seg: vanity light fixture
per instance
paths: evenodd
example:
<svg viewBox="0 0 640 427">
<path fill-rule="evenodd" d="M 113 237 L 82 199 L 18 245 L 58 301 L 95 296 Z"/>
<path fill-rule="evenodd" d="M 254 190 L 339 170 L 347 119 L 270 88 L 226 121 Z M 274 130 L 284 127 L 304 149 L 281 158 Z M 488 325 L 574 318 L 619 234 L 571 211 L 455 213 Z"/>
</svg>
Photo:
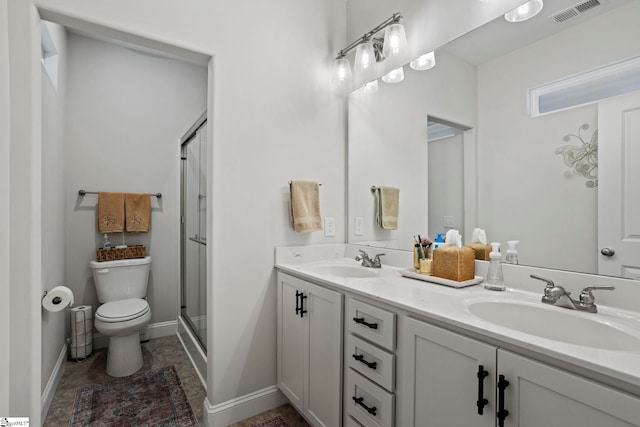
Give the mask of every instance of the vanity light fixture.
<svg viewBox="0 0 640 427">
<path fill-rule="evenodd" d="M 435 55 L 434 50 L 430 52 L 425 54 L 410 62 L 410 67 L 415 70 L 419 71 L 423 71 L 428 70 L 434 67 L 436 63 L 435 59 Z"/>
<path fill-rule="evenodd" d="M 404 78 L 404 74 L 403 67 L 399 67 L 391 71 L 387 74 L 381 77 L 381 80 L 386 83 L 396 83 L 400 82 L 405 79 Z"/>
<path fill-rule="evenodd" d="M 333 79 L 341 90 L 352 85 L 352 78 L 359 84 L 363 85 L 373 81 L 376 77 L 377 65 L 386 59 L 395 63 L 403 58 L 407 51 L 407 45 L 404 27 L 400 23 L 403 18 L 400 12 L 396 12 L 389 18 L 338 52 L 335 63 Z M 352 49 L 356 49 L 354 62 L 353 77 L 352 75 L 347 55 Z M 382 38 L 375 36 L 383 30 L 385 30 Z"/>
<path fill-rule="evenodd" d="M 506 13 L 504 16 L 507 21 L 515 23 L 525 21 L 532 18 L 538 14 L 543 8 L 543 0 L 530 0 L 518 7 Z"/>
</svg>

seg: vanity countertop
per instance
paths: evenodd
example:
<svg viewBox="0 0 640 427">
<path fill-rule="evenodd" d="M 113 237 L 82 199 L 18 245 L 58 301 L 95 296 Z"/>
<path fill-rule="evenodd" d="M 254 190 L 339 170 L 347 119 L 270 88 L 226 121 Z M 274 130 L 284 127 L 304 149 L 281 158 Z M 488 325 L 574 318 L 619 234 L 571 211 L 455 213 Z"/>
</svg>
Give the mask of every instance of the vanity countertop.
<svg viewBox="0 0 640 427">
<path fill-rule="evenodd" d="M 603 345 L 598 347 L 596 337 L 590 341 L 597 344 L 593 346 L 579 345 L 557 340 L 543 338 L 499 325 L 483 319 L 473 314 L 468 307 L 478 302 L 501 303 L 521 303 L 525 306 L 538 309 L 538 304 L 552 310 L 564 310 L 574 324 L 583 318 L 586 326 L 580 334 L 598 333 L 590 330 L 592 325 L 603 324 L 605 328 L 612 324 L 619 326 L 619 330 L 640 341 L 640 313 L 598 304 L 598 313 L 594 314 L 543 305 L 540 301 L 542 293 L 534 293 L 508 287 L 505 292 L 487 291 L 482 284 L 463 288 L 453 288 L 404 277 L 400 273 L 401 268 L 386 266 L 374 272 L 374 277 L 360 278 L 341 277 L 329 274 L 319 266 L 326 265 L 341 265 L 359 267 L 359 263 L 349 258 L 333 258 L 322 261 L 276 262 L 276 268 L 281 271 L 344 292 L 389 305 L 474 337 L 494 343 L 498 346 L 520 352 L 561 367 L 569 365 L 573 371 L 640 395 L 640 345 L 636 348 L 635 343 L 631 343 L 622 350 L 613 350 Z M 562 335 L 563 324 L 554 323 L 545 318 L 547 328 L 555 328 Z"/>
</svg>

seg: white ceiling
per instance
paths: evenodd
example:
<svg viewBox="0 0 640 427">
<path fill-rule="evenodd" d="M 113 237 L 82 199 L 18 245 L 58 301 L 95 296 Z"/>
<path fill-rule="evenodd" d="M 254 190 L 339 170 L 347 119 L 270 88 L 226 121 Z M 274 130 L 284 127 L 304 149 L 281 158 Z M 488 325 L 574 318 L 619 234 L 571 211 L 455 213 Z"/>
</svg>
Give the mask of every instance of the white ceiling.
<svg viewBox="0 0 640 427">
<path fill-rule="evenodd" d="M 569 8 L 585 2 L 587 0 L 544 0 L 543 10 L 535 17 L 527 21 L 519 23 L 509 23 L 502 17 L 474 30 L 446 45 L 444 49 L 473 64 L 477 65 L 505 54 L 520 47 L 527 45 L 597 16 L 629 2 L 639 0 L 598 0 L 600 5 L 593 8 L 580 15 L 561 23 L 554 22 L 553 16 Z"/>
</svg>

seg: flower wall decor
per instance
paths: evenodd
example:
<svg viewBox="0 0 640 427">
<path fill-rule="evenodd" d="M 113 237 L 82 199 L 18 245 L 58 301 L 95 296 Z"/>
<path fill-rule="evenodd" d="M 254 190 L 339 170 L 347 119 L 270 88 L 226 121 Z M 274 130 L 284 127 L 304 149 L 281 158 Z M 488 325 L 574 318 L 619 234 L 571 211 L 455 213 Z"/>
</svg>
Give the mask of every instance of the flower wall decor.
<svg viewBox="0 0 640 427">
<path fill-rule="evenodd" d="M 598 165 L 598 149 L 597 145 L 598 137 L 598 132 L 596 128 L 588 142 L 584 139 L 581 131 L 585 131 L 589 129 L 589 124 L 583 124 L 579 129 L 577 135 L 573 134 L 565 135 L 563 139 L 566 143 L 576 138 L 581 144 L 580 146 L 566 145 L 558 148 L 555 152 L 557 154 L 562 154 L 564 162 L 568 167 L 572 168 L 572 171 L 566 171 L 564 176 L 571 176 L 574 172 L 578 173 L 589 180 L 584 185 L 589 188 L 597 187 L 598 183 L 597 169 Z"/>
</svg>

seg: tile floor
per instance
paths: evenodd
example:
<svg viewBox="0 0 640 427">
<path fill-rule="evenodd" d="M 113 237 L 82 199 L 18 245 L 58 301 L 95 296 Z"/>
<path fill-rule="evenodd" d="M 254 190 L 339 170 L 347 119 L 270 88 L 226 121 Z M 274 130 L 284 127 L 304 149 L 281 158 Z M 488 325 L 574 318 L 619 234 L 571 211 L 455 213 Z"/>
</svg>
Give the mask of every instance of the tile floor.
<svg viewBox="0 0 640 427">
<path fill-rule="evenodd" d="M 79 387 L 89 384 L 106 382 L 113 379 L 106 374 L 106 362 L 107 348 L 95 351 L 87 360 L 80 362 L 66 361 L 63 375 L 43 425 L 45 427 L 57 427 L 68 426 L 71 420 L 76 391 Z M 177 336 L 169 336 L 151 340 L 142 344 L 143 357 L 144 363 L 141 371 L 168 365 L 175 366 L 188 399 L 195 415 L 202 426 L 203 424 L 203 402 L 206 396 L 206 392 L 199 378 Z M 280 415 L 288 427 L 310 427 L 291 405 L 287 404 L 236 423 L 229 427 L 248 427 L 259 426 L 276 416 Z"/>
<path fill-rule="evenodd" d="M 77 388 L 89 384 L 105 382 L 113 379 L 106 374 L 106 362 L 107 348 L 95 351 L 87 360 L 80 362 L 66 361 L 64 372 L 48 413 L 43 425 L 47 427 L 69 426 L 72 415 L 73 405 Z M 206 392 L 199 378 L 177 336 L 169 336 L 151 340 L 142 344 L 143 358 L 144 363 L 141 371 L 168 365 L 175 366 L 188 399 L 195 415 L 202 426 L 203 424 L 203 402 L 206 396 Z"/>
</svg>

